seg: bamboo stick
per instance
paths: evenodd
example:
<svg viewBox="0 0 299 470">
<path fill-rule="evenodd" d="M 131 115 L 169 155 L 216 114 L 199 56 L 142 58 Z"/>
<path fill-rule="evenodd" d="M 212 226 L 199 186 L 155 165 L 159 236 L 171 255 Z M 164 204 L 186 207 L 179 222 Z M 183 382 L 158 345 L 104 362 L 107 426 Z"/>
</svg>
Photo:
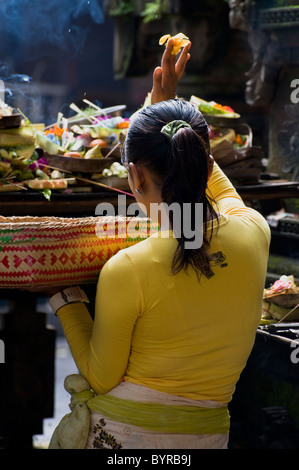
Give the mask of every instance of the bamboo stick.
<svg viewBox="0 0 299 470">
<path fill-rule="evenodd" d="M 293 307 L 291 311 L 290 311 L 277 322 L 277 323 L 281 323 L 282 322 L 292 313 L 299 307 L 299 304 L 297 304 L 294 308 Z"/>
<path fill-rule="evenodd" d="M 134 195 L 125 191 L 121 190 L 120 189 L 111 187 L 102 183 L 97 182 L 89 179 L 76 176 L 73 175 L 73 172 L 66 170 L 61 169 L 47 164 L 46 166 L 51 169 L 56 170 L 61 172 L 66 173 L 72 174 L 74 178 L 84 182 L 87 182 L 97 186 L 105 187 L 104 188 L 119 192 L 129 196 L 134 197 Z"/>
</svg>

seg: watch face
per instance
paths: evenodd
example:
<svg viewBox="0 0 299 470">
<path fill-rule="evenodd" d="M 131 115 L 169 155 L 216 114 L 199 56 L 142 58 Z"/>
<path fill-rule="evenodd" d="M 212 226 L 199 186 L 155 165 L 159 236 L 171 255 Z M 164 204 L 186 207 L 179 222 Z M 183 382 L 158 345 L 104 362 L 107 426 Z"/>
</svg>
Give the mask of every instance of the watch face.
<svg viewBox="0 0 299 470">
<path fill-rule="evenodd" d="M 52 309 L 55 313 L 62 307 L 69 303 L 76 302 L 84 302 L 89 303 L 89 301 L 87 297 L 85 292 L 78 286 L 74 286 L 69 288 L 68 288 L 61 291 L 56 294 L 49 299 L 49 302 Z"/>
<path fill-rule="evenodd" d="M 69 302 L 68 301 L 68 298 L 64 291 L 61 291 L 61 296 L 65 303 Z"/>
</svg>

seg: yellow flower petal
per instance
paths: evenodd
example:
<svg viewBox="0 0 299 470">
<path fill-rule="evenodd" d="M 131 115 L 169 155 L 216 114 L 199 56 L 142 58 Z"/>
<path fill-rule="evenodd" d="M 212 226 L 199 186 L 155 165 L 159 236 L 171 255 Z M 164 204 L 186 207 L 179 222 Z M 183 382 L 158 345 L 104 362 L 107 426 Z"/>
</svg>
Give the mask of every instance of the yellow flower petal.
<svg viewBox="0 0 299 470">
<path fill-rule="evenodd" d="M 177 55 L 182 47 L 186 46 L 190 41 L 188 37 L 185 34 L 181 33 L 176 34 L 178 35 L 172 36 L 169 34 L 167 34 L 161 37 L 159 41 L 159 45 L 163 45 L 165 42 L 165 46 L 167 46 L 167 43 L 170 38 L 174 39 L 173 40 L 174 46 L 173 44 L 172 54 Z"/>
<path fill-rule="evenodd" d="M 172 54 L 177 55 L 179 52 L 181 48 L 180 44 L 179 46 L 173 46 L 172 53 Z"/>
<path fill-rule="evenodd" d="M 187 39 L 189 42 L 189 39 L 186 35 L 182 33 L 178 33 L 177 35 L 173 36 L 174 40 L 175 38 L 182 39 Z"/>
<path fill-rule="evenodd" d="M 163 45 L 171 36 L 170 34 L 165 34 L 167 35 L 164 35 L 160 38 L 159 43 L 159 45 Z"/>
</svg>

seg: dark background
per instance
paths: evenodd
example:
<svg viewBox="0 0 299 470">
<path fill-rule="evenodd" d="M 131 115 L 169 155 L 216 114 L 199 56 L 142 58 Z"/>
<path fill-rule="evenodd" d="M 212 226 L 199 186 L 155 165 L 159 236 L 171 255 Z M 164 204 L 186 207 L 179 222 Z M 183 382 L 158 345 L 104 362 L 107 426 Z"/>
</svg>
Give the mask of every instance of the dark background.
<svg viewBox="0 0 299 470">
<path fill-rule="evenodd" d="M 51 0 L 47 3 L 36 0 L 0 0 L 0 78 L 5 82 L 6 100 L 9 104 L 20 109 L 32 122 L 43 122 L 48 125 L 56 121 L 59 110 L 67 117 L 75 113 L 68 108 L 71 102 L 84 107 L 83 98 L 94 102 L 103 107 L 126 103 L 127 108 L 124 114 L 128 116 L 143 104 L 146 94 L 151 88 L 153 68 L 159 63 L 163 50 L 158 44 L 159 37 L 168 32 L 185 32 L 192 41 L 192 55 L 179 89 L 181 96 L 188 99 L 192 94 L 232 106 L 252 128 L 256 145 L 262 145 L 267 153 L 267 132 L 268 120 L 267 109 L 248 106 L 244 98 L 246 75 L 252 64 L 252 55 L 245 32 L 230 29 L 229 24 L 229 6 L 224 0 L 213 0 L 209 2 L 193 3 L 177 14 L 146 24 L 136 16 L 133 21 L 124 18 L 122 26 L 118 17 L 112 18 L 105 14 L 101 0 Z M 123 57 L 127 48 L 126 41 L 132 49 L 130 61 L 125 70 L 121 70 Z"/>
<path fill-rule="evenodd" d="M 62 111 L 67 116 L 74 113 L 69 109 L 69 103 L 74 101 L 78 105 L 82 104 L 82 99 L 86 98 L 105 107 L 118 104 L 127 104 L 129 112 L 142 104 L 150 83 L 151 77 L 134 79 L 115 80 L 113 74 L 113 49 L 114 19 L 105 17 L 97 0 L 84 1 L 80 0 L 50 0 L 51 8 L 46 8 L 46 3 L 34 0 L 0 0 L 0 77 L 5 83 L 7 103 L 19 108 L 33 122 L 44 122 L 48 124 L 56 121 L 58 111 Z M 98 7 L 95 12 L 88 8 L 92 3 Z M 74 6 L 77 5 L 77 14 Z"/>
</svg>

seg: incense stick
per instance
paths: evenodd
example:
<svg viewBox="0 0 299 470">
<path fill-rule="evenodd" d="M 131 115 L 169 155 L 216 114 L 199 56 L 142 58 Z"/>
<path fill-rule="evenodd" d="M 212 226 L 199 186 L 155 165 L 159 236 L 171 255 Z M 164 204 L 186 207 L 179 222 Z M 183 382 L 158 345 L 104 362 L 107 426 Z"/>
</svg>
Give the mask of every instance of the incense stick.
<svg viewBox="0 0 299 470">
<path fill-rule="evenodd" d="M 105 159 L 109 157 L 121 144 L 121 142 L 118 142 L 104 157 Z"/>
<path fill-rule="evenodd" d="M 134 197 L 134 195 L 125 191 L 106 185 L 102 183 L 97 182 L 89 179 L 76 176 L 72 176 L 76 179 L 93 184 L 99 186 L 104 187 L 104 188 L 119 192 L 129 196 Z M 70 171 L 61 169 L 47 164 L 46 166 L 51 169 L 59 171 L 65 173 L 74 174 Z"/>
<path fill-rule="evenodd" d="M 284 318 L 286 318 L 299 307 L 299 304 L 297 304 L 294 308 L 293 307 L 291 311 L 290 311 L 277 322 L 278 323 L 284 322 L 282 321 L 286 319 Z"/>
<path fill-rule="evenodd" d="M 85 120 L 86 119 L 92 123 L 92 124 L 96 121 L 97 121 L 96 117 L 94 117 L 90 115 L 87 114 L 76 105 L 73 103 L 72 102 L 69 106 L 72 110 L 76 111 L 78 114 L 79 115 L 85 116 Z"/>
<path fill-rule="evenodd" d="M 95 109 L 100 113 L 104 113 L 103 109 L 99 107 L 93 103 L 86 99 L 83 99 L 83 103 L 84 102 Z"/>
<path fill-rule="evenodd" d="M 109 112 L 115 112 L 121 110 L 126 109 L 126 105 L 118 105 L 105 108 L 100 108 L 93 104 L 87 100 L 84 99 L 83 101 L 87 103 L 87 102 L 94 107 L 95 110 L 101 110 L 101 114 L 106 114 Z M 83 121 L 87 119 L 84 113 L 84 117 L 80 118 L 79 118 L 76 116 L 72 116 L 71 118 L 67 118 L 68 122 L 71 123 L 73 122 L 71 121 Z M 52 127 L 56 124 L 58 123 L 56 119 L 56 122 L 48 125 L 45 127 L 45 131 L 46 130 Z"/>
<path fill-rule="evenodd" d="M 1 178 L 0 177 L 0 182 L 4 187 L 6 182 L 8 185 L 12 185 L 17 187 L 21 189 L 27 190 L 27 188 L 26 188 L 20 184 L 13 182 L 12 180 L 16 179 L 16 176 L 10 176 L 12 172 L 10 171 L 5 177 Z"/>
</svg>

